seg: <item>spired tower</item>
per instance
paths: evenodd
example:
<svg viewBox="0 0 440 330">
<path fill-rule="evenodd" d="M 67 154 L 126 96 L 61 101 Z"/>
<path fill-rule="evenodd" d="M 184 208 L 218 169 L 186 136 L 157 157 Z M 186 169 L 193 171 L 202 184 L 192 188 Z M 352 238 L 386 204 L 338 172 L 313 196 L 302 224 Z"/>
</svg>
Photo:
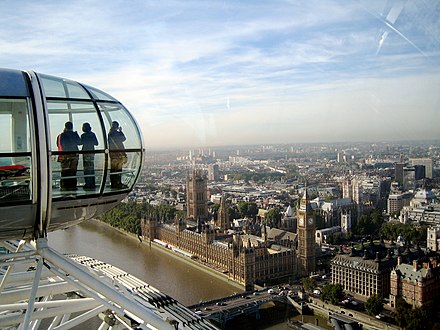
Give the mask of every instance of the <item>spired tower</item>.
<svg viewBox="0 0 440 330">
<path fill-rule="evenodd" d="M 343 183 L 343 198 L 348 198 L 352 200 L 353 200 L 353 190 L 352 183 L 350 179 L 345 179 Z"/>
<path fill-rule="evenodd" d="M 200 170 L 193 170 L 192 176 L 188 176 L 186 181 L 187 201 L 187 217 L 197 219 L 208 219 L 207 194 L 207 182 L 206 178 Z"/>
<path fill-rule="evenodd" d="M 217 220 L 216 226 L 221 230 L 219 231 L 225 232 L 229 229 L 230 225 L 225 198 L 223 195 L 221 198 L 220 207 L 218 211 Z"/>
<path fill-rule="evenodd" d="M 298 276 L 308 276 L 311 272 L 315 272 L 316 270 L 315 234 L 316 230 L 314 212 L 308 199 L 307 188 L 302 199 L 301 198 L 300 206 L 297 212 L 298 223 L 297 228 L 298 246 L 298 250 L 297 254 L 298 258 Z"/>
</svg>

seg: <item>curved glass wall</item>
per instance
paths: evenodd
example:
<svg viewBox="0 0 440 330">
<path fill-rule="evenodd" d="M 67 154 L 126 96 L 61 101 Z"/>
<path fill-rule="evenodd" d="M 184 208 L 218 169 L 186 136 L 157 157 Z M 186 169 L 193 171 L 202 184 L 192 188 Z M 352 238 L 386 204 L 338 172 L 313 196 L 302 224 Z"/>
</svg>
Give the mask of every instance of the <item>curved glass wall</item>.
<svg viewBox="0 0 440 330">
<path fill-rule="evenodd" d="M 133 186 L 139 170 L 142 157 L 140 152 L 141 144 L 137 127 L 128 113 L 120 104 L 104 103 L 99 103 L 98 105 L 103 117 L 108 132 L 107 137 L 109 148 L 108 166 L 109 170 L 106 182 L 111 184 L 106 186 L 106 191 L 114 189 L 124 189 Z"/>
<path fill-rule="evenodd" d="M 86 195 L 94 195 L 100 193 L 112 193 L 132 188 L 139 173 L 142 156 L 142 147 L 140 133 L 135 123 L 124 107 L 109 95 L 94 88 L 61 78 L 39 75 L 46 98 L 51 139 L 50 143 L 52 176 L 52 193 L 54 198 L 74 198 Z"/>
</svg>

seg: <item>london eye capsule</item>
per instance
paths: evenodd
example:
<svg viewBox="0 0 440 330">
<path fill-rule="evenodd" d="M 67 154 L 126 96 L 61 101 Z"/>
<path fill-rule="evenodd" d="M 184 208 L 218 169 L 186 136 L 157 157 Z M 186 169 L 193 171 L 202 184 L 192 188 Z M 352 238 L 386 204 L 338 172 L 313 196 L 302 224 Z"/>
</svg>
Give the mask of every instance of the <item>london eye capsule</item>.
<svg viewBox="0 0 440 330">
<path fill-rule="evenodd" d="M 143 145 L 140 131 L 134 119 L 121 103 L 109 95 L 95 88 L 70 80 L 29 71 L 0 69 L 0 175 L 0 240 L 9 239 L 34 239 L 46 236 L 47 232 L 65 228 L 96 216 L 118 204 L 132 189 L 140 173 L 143 156 Z"/>
</svg>

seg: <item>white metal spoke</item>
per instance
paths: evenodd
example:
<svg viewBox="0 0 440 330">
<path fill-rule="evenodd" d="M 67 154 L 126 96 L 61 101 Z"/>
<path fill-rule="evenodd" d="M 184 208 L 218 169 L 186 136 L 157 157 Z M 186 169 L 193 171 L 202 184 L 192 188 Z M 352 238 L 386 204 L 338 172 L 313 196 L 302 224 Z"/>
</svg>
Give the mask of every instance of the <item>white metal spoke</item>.
<svg viewBox="0 0 440 330">
<path fill-rule="evenodd" d="M 33 312 L 36 295 L 38 287 L 38 282 L 39 284 L 43 263 L 43 262 L 42 258 L 39 258 L 37 266 L 37 268 L 34 280 L 32 287 L 31 294 L 29 300 L 27 309 L 24 320 L 22 324 L 22 329 L 24 330 L 28 330 L 31 317 Z"/>
<path fill-rule="evenodd" d="M 88 329 L 90 324 L 97 324 L 96 328 L 101 330 L 114 329 L 130 329 L 134 327 L 141 329 L 176 329 L 177 324 L 193 329 L 216 329 L 212 324 L 196 315 L 173 299 L 147 284 L 120 269 L 88 257 L 71 255 L 66 257 L 47 246 L 47 239 L 40 239 L 31 246 L 12 241 L 4 241 L 0 243 L 11 252 L 0 256 L 0 264 L 8 265 L 9 272 L 0 270 L 0 280 L 3 286 L 0 296 L 0 328 L 13 328 L 37 330 L 42 327 L 51 330 L 71 329 L 77 325 Z"/>
<path fill-rule="evenodd" d="M 14 264 L 10 264 L 12 265 L 9 265 L 7 270 L 3 277 L 1 282 L 0 285 L 0 295 L 3 290 L 4 286 L 5 286 L 10 274 L 13 270 L 14 266 Z M 21 240 L 15 252 L 15 257 L 17 257 L 19 252 L 22 248 L 24 246 L 25 242 L 24 240 Z M 5 244 L 4 247 L 8 248 L 7 244 L 6 246 Z M 5 256 L 7 256 L 6 254 Z"/>
</svg>

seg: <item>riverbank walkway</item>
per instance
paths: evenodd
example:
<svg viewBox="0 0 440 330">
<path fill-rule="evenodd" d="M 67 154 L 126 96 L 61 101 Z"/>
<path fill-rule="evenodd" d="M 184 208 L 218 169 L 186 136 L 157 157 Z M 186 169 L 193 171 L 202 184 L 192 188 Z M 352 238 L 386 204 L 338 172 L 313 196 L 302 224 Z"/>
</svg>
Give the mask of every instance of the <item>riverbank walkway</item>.
<svg viewBox="0 0 440 330">
<path fill-rule="evenodd" d="M 314 314 L 318 314 L 328 319 L 329 319 L 329 315 L 335 314 L 360 323 L 363 325 L 363 329 L 381 330 L 385 329 L 390 330 L 397 330 L 401 329 L 398 326 L 387 323 L 377 319 L 374 317 L 359 311 L 357 311 L 334 305 L 328 304 L 317 298 L 311 298 L 311 300 L 308 304 L 309 308 L 313 310 Z"/>
</svg>

